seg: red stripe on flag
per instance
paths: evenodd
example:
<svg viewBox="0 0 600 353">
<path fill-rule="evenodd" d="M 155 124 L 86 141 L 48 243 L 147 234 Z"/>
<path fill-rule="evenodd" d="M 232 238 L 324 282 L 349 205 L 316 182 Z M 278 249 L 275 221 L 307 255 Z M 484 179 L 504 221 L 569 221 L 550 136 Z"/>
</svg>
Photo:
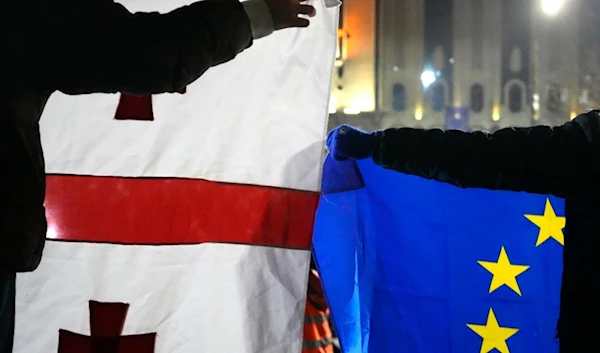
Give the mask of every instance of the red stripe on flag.
<svg viewBox="0 0 600 353">
<path fill-rule="evenodd" d="M 48 238 L 60 240 L 128 244 L 151 245 L 195 244 L 209 242 L 250 244 L 291 248 L 307 249 L 311 247 L 313 224 L 319 197 L 318 193 L 246 185 L 218 183 L 203 180 L 158 178 L 132 178 L 50 175 L 47 179 L 46 203 L 48 223 Z"/>
</svg>

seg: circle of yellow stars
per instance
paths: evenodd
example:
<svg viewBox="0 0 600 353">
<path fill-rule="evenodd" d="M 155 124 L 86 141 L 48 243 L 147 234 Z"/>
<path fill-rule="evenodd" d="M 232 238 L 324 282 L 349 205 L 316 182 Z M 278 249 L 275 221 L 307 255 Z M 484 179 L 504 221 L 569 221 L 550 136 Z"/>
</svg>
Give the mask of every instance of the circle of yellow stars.
<svg viewBox="0 0 600 353">
<path fill-rule="evenodd" d="M 502 246 L 496 262 L 486 261 L 478 261 L 478 264 L 490 273 L 492 277 L 489 289 L 490 294 L 504 285 L 516 293 L 517 295 L 522 296 L 521 290 L 517 281 L 517 277 L 528 270 L 531 266 L 513 264 L 510 260 L 507 252 L 504 246 Z M 520 329 L 500 326 L 496 318 L 494 311 L 490 308 L 488 314 L 487 320 L 484 325 L 476 324 L 468 324 L 466 326 L 482 338 L 480 353 L 488 353 L 495 349 L 501 353 L 510 353 L 507 340 L 516 334 Z M 552 239 L 564 246 L 564 236 L 563 232 L 566 222 L 565 217 L 557 216 L 549 199 L 546 199 L 544 214 L 540 215 L 525 214 L 524 217 L 540 228 L 535 246 L 538 247 L 544 243 Z"/>
</svg>

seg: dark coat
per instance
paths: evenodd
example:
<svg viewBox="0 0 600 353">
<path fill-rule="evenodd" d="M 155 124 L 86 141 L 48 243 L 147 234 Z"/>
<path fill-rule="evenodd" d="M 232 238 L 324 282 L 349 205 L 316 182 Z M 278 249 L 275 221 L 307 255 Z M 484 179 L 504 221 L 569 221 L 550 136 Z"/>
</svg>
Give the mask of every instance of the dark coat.
<svg viewBox="0 0 600 353">
<path fill-rule="evenodd" d="M 557 329 L 561 353 L 596 352 L 596 343 L 600 322 L 597 318 L 597 311 L 600 307 L 600 268 L 596 259 L 600 246 L 600 112 L 593 111 L 582 115 L 570 122 L 555 128 L 543 126 L 524 128 L 506 128 L 493 133 L 411 129 L 407 128 L 385 130 L 376 134 L 373 150 L 373 160 L 386 168 L 448 183 L 465 188 L 481 188 L 555 195 L 566 199 L 566 211 L 565 244 L 563 252 L 564 267 L 561 294 L 560 316 Z"/>
<path fill-rule="evenodd" d="M 44 209 L 45 179 L 44 161 L 39 130 L 39 120 L 47 100 L 53 92 L 58 91 L 68 94 L 105 93 L 153 94 L 167 92 L 176 92 L 195 80 L 211 67 L 229 61 L 252 44 L 252 34 L 249 20 L 239 0 L 207 0 L 184 7 L 163 15 L 156 13 L 131 13 L 122 6 L 110 0 L 34 0 L 7 2 L 0 16 L 0 71 L 2 80 L 0 93 L 0 271 L 34 271 L 40 262 L 47 228 Z"/>
</svg>

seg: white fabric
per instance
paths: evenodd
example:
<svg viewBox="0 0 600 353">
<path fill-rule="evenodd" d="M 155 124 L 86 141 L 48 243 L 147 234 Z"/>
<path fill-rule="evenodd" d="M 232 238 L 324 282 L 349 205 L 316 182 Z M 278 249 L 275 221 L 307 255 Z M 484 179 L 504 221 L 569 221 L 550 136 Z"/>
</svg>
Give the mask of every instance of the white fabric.
<svg viewBox="0 0 600 353">
<path fill-rule="evenodd" d="M 119 98 L 119 94 L 99 94 L 84 96 L 69 96 L 59 93 L 54 94 L 48 103 L 41 121 L 42 142 L 45 152 L 47 173 L 106 176 L 139 176 L 200 178 L 224 182 L 265 185 L 312 191 L 319 191 L 331 81 L 337 38 L 337 8 L 334 1 L 315 0 L 318 13 L 308 29 L 291 29 L 277 32 L 270 36 L 256 41 L 254 45 L 233 61 L 211 69 L 189 87 L 186 94 L 165 94 L 154 96 L 154 122 L 118 121 L 113 119 Z M 131 11 L 168 11 L 193 1 L 189 0 L 122 0 L 123 4 Z"/>
<path fill-rule="evenodd" d="M 188 87 L 186 94 L 168 94 L 153 96 L 155 122 L 113 120 L 120 95 L 99 94 L 84 96 L 53 95 L 40 122 L 48 173 L 100 176 L 153 177 L 181 177 L 319 191 L 331 80 L 335 53 L 338 9 L 331 0 L 315 0 L 318 13 L 309 29 L 282 31 L 255 42 L 254 46 L 229 63 L 210 69 L 205 75 Z M 57 353 L 59 328 L 86 335 L 90 333 L 88 300 L 130 303 L 123 334 L 157 332 L 156 353 L 300 353 L 310 252 L 306 251 L 238 245 L 212 244 L 177 246 L 131 246 L 50 241 L 47 245 L 41 265 L 34 273 L 20 274 L 17 279 L 17 313 L 14 353 Z M 131 11 L 168 11 L 192 1 L 187 0 L 122 0 Z"/>
<path fill-rule="evenodd" d="M 57 353 L 59 328 L 86 335 L 90 335 L 88 300 L 130 303 L 130 308 L 126 318 L 123 334 L 137 334 L 157 332 L 156 353 L 194 353 L 199 352 L 222 353 L 300 353 L 309 257 L 309 251 L 292 250 L 240 245 L 208 244 L 189 246 L 121 246 L 106 244 L 93 244 L 48 242 L 44 259 L 39 269 L 33 273 L 19 275 L 15 345 L 14 353 Z"/>
</svg>

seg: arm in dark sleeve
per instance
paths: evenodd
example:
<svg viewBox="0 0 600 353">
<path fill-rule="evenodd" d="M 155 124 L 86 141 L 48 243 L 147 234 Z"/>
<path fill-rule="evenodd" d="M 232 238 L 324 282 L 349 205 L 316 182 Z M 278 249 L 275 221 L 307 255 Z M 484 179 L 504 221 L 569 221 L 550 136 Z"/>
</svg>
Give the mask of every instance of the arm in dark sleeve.
<svg viewBox="0 0 600 353">
<path fill-rule="evenodd" d="M 232 60 L 238 53 L 251 46 L 253 39 L 250 21 L 243 5 L 237 0 L 207 0 L 185 6 L 165 14 L 153 13 L 130 13 L 125 7 L 110 0 L 88 0 L 82 1 L 60 0 L 66 6 L 60 7 L 50 0 L 48 8 L 54 15 L 43 15 L 44 26 L 48 33 L 41 33 L 37 41 L 37 59 L 42 67 L 39 73 L 41 84 L 51 91 L 58 90 L 68 94 L 79 94 L 99 92 L 112 93 L 149 94 L 178 91 L 195 80 L 211 67 Z"/>
<path fill-rule="evenodd" d="M 571 185 L 576 185 L 579 177 L 592 170 L 593 145 L 597 144 L 599 130 L 598 112 L 591 112 L 580 116 L 573 121 L 555 128 L 543 126 L 524 128 L 506 128 L 493 133 L 411 129 L 405 128 L 391 129 L 376 133 L 372 157 L 375 163 L 400 172 L 449 183 L 461 187 L 469 187 L 507 190 L 556 195 L 564 197 Z"/>
</svg>

